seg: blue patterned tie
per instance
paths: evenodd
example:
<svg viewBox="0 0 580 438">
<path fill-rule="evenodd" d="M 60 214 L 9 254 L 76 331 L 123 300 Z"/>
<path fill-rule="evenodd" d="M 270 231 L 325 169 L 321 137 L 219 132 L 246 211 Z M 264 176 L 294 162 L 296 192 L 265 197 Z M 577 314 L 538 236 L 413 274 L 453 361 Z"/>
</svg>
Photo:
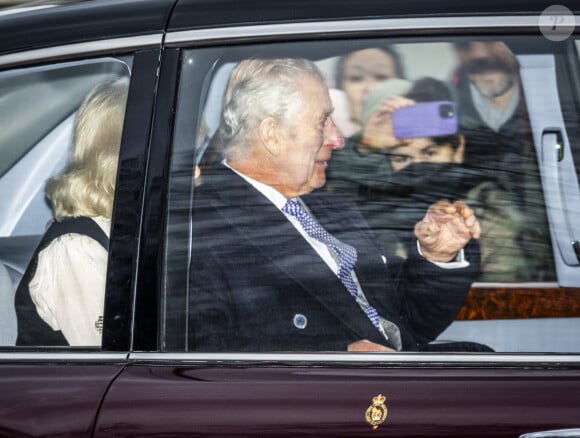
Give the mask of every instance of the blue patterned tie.
<svg viewBox="0 0 580 438">
<path fill-rule="evenodd" d="M 333 236 L 310 216 L 297 201 L 289 199 L 282 209 L 283 212 L 297 218 L 305 231 L 309 236 L 318 240 L 333 250 L 338 258 L 339 270 L 337 275 L 356 301 L 358 294 L 358 288 L 352 276 L 352 272 L 357 260 L 357 252 L 354 247 L 339 240 Z M 367 306 L 363 306 L 363 309 L 373 324 L 382 332 L 379 320 L 378 312 L 370 304 Z"/>
</svg>

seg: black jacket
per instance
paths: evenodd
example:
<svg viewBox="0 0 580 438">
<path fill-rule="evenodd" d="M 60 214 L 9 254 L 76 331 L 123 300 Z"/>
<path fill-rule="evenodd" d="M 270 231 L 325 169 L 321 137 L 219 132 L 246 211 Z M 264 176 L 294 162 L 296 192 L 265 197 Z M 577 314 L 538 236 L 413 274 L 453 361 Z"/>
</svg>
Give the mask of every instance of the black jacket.
<svg viewBox="0 0 580 438">
<path fill-rule="evenodd" d="M 345 351 L 349 343 L 363 339 L 378 343 L 387 344 L 340 281 L 277 208 L 249 184 L 229 169 L 223 168 L 213 174 L 205 174 L 203 184 L 195 190 L 193 209 L 193 234 L 189 300 L 190 349 L 204 351 Z M 479 269 L 477 243 L 470 244 L 466 250 L 470 267 L 450 271 L 440 268 L 414 254 L 406 261 L 390 256 L 385 263 L 373 235 L 361 215 L 342 199 L 319 191 L 302 198 L 321 225 L 341 240 L 354 246 L 359 253 L 355 271 L 366 297 L 382 316 L 399 326 L 404 349 L 413 350 L 435 338 L 454 320 Z"/>
</svg>

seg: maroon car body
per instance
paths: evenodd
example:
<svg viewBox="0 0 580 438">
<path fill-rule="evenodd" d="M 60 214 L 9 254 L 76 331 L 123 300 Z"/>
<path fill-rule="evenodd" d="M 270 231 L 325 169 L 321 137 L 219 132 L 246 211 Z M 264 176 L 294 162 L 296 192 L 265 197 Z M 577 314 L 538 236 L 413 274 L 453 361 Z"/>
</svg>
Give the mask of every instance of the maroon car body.
<svg viewBox="0 0 580 438">
<path fill-rule="evenodd" d="M 179 158 L 190 136 L 195 136 L 209 86 L 204 82 L 218 67 L 252 55 L 256 51 L 308 54 L 318 60 L 339 54 L 340 44 L 361 45 L 368 39 L 391 39 L 401 45 L 440 43 L 464 39 L 509 40 L 524 64 L 554 59 L 554 75 L 542 73 L 549 95 L 552 75 L 557 78 L 566 132 L 556 125 L 555 131 L 569 155 L 577 158 L 570 171 L 578 172 L 580 134 L 577 115 L 580 105 L 579 32 L 575 27 L 566 41 L 551 41 L 541 35 L 539 21 L 550 2 L 537 0 L 493 2 L 448 0 L 439 2 L 362 0 L 354 2 L 331 0 L 248 1 L 218 0 L 97 0 L 6 14 L 0 8 L 0 78 L 52 65 L 67 66 L 93 59 L 130 59 L 131 81 L 119 167 L 108 271 L 102 348 L 61 348 L 0 346 L 0 436 L 117 436 L 325 436 L 516 437 L 534 432 L 561 431 L 540 436 L 580 436 L 580 351 L 574 338 L 580 333 L 580 262 L 565 258 L 571 249 L 561 249 L 556 218 L 549 215 L 556 269 L 551 281 L 475 284 L 459 320 L 507 324 L 528 318 L 538 318 L 538 323 L 563 321 L 567 324 L 551 348 L 547 340 L 539 350 L 497 348 L 497 353 L 396 353 L 392 354 L 187 352 L 185 344 L 186 249 L 179 246 L 185 230 L 170 227 L 181 197 L 171 186 L 180 175 Z M 14 248 L 27 237 L 0 234 L 0 260 L 10 268 L 16 266 Z M 373 428 L 366 413 L 378 395 L 383 395 L 386 417 Z M 572 205 L 579 181 L 572 178 L 570 191 L 560 193 L 563 204 Z M 500 299 L 505 291 L 518 294 L 513 308 Z M 518 335 L 527 340 L 540 336 L 523 326 Z M 562 66 L 565 55 L 571 53 L 575 61 Z M 534 97 L 526 95 L 533 117 Z M 20 257 L 26 267 L 31 249 Z M 580 15 L 579 4 L 566 5 Z M 573 233 L 576 222 L 566 222 Z M 183 98 L 188 89 L 194 98 Z"/>
</svg>

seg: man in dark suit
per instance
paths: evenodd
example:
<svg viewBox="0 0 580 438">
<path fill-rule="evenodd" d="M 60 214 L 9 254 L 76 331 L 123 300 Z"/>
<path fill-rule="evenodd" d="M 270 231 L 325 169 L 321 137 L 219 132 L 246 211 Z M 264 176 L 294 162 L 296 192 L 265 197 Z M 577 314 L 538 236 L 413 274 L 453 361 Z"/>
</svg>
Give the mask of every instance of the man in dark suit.
<svg viewBox="0 0 580 438">
<path fill-rule="evenodd" d="M 383 257 L 366 223 L 356 211 L 340 198 L 316 190 L 324 185 L 327 163 L 333 151 L 342 148 L 343 140 L 331 118 L 332 109 L 327 89 L 319 72 L 310 61 L 295 59 L 261 60 L 255 59 L 241 62 L 233 71 L 225 94 L 222 118 L 216 143 L 225 147 L 225 162 L 202 173 L 203 182 L 195 191 L 193 205 L 189 311 L 189 346 L 192 351 L 374 351 L 421 350 L 453 321 L 479 268 L 477 245 L 469 242 L 480 235 L 479 225 L 471 210 L 464 203 L 441 201 L 431 206 L 423 220 L 416 225 L 417 253 L 404 260 Z"/>
</svg>

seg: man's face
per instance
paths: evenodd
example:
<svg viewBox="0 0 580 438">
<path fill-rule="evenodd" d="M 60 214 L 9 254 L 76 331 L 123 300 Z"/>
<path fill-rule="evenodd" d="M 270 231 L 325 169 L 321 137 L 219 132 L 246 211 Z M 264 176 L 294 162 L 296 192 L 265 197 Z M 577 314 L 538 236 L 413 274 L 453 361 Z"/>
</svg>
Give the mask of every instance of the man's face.
<svg viewBox="0 0 580 438">
<path fill-rule="evenodd" d="M 342 149 L 344 142 L 343 138 L 330 116 L 332 109 L 327 87 L 317 78 L 308 76 L 301 80 L 302 95 L 290 107 L 287 119 L 287 127 L 280 153 L 276 158 L 278 175 L 276 188 L 288 198 L 303 195 L 323 186 L 326 181 L 326 169 L 333 150 Z"/>
<path fill-rule="evenodd" d="M 501 96 L 513 87 L 517 82 L 517 77 L 519 68 L 517 60 L 508 47 L 502 42 L 470 42 L 467 46 L 458 48 L 457 53 L 462 66 L 466 71 L 471 81 L 483 96 L 490 99 Z"/>
</svg>

